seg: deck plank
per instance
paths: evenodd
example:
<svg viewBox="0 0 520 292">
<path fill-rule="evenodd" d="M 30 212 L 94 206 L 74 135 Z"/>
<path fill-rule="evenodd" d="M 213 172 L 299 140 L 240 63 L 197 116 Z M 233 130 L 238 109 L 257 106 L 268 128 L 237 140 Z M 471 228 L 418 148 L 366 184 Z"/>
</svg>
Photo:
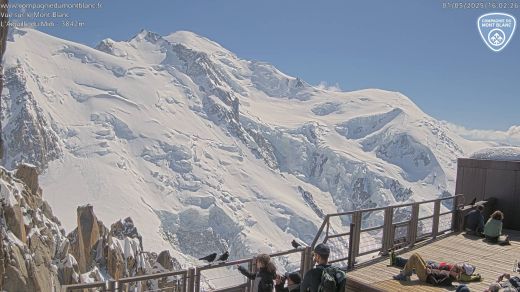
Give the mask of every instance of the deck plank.
<svg viewBox="0 0 520 292">
<path fill-rule="evenodd" d="M 471 291 L 482 291 L 486 289 L 490 283 L 494 282 L 500 274 L 506 272 L 512 275 L 519 274 L 512 272 L 513 265 L 515 260 L 520 260 L 520 231 L 514 231 L 506 230 L 505 232 L 511 236 L 511 245 L 503 246 L 488 243 L 479 238 L 468 236 L 462 233 L 450 235 L 434 241 L 418 244 L 417 247 L 399 253 L 399 256 L 408 257 L 416 251 L 426 259 L 456 263 L 467 262 L 477 266 L 476 273 L 480 273 L 484 279 L 480 282 L 465 283 L 470 287 Z M 412 281 L 407 282 L 393 281 L 392 276 L 399 273 L 399 269 L 395 267 L 390 268 L 388 258 L 376 260 L 371 264 L 358 268 L 348 272 L 347 276 L 363 283 L 369 284 L 385 291 L 416 291 L 421 292 L 454 291 L 458 283 L 454 282 L 454 287 L 436 287 L 419 282 L 416 276 L 412 276 Z"/>
</svg>

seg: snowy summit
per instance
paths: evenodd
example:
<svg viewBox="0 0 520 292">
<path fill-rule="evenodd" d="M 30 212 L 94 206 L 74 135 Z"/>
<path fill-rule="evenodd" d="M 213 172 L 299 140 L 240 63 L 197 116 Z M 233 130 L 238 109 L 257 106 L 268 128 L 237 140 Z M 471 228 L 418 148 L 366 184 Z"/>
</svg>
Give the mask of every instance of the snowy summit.
<svg viewBox="0 0 520 292">
<path fill-rule="evenodd" d="M 130 215 L 141 232 L 145 248 L 149 250 L 171 249 L 176 257 L 186 264 L 212 252 L 230 250 L 230 260 L 261 251 L 268 252 L 289 249 L 291 240 L 295 238 L 310 244 L 325 214 L 437 197 L 453 192 L 456 172 L 456 160 L 486 145 L 463 139 L 422 111 L 407 97 L 400 93 L 374 89 L 346 92 L 329 91 L 312 86 L 303 80 L 284 74 L 268 63 L 241 59 L 215 42 L 189 32 L 178 32 L 165 36 L 143 30 L 128 41 L 103 40 L 94 48 L 53 37 L 32 29 L 12 29 L 9 34 L 5 65 L 5 87 L 2 100 L 3 129 L 7 142 L 5 166 L 11 170 L 21 162 L 33 163 L 41 172 L 40 182 L 45 196 L 68 231 L 76 225 L 76 207 L 87 204 L 93 205 L 100 220 L 111 223 Z"/>
</svg>

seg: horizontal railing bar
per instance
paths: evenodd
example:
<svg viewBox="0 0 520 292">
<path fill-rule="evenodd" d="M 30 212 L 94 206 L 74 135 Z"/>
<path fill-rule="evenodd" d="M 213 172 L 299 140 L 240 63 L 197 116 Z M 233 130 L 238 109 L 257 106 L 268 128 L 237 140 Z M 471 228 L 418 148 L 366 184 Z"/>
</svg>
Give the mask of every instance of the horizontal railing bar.
<svg viewBox="0 0 520 292">
<path fill-rule="evenodd" d="M 417 237 L 416 241 L 417 240 L 420 240 L 426 238 L 431 237 L 434 235 L 432 234 L 434 233 L 430 232 L 426 234 L 422 234 L 421 236 Z"/>
<path fill-rule="evenodd" d="M 428 200 L 417 202 L 412 202 L 404 204 L 398 205 L 392 205 L 384 207 L 380 207 L 367 209 L 357 210 L 358 211 L 364 213 L 369 212 L 380 211 L 385 209 L 389 207 L 398 208 L 407 207 L 416 204 L 422 205 L 423 204 L 433 203 L 437 201 L 441 201 L 453 199 L 461 195 L 457 195 L 452 197 L 440 198 Z M 327 215 L 327 216 L 332 217 L 350 215 L 357 211 L 346 211 L 348 212 L 332 213 Z"/>
<path fill-rule="evenodd" d="M 431 216 L 427 216 L 418 218 L 418 221 L 429 219 L 434 218 L 434 215 L 429 215 Z"/>
<path fill-rule="evenodd" d="M 62 286 L 62 287 L 65 291 L 69 291 L 73 289 L 75 290 L 79 289 L 90 288 L 104 288 L 106 283 L 104 282 L 95 282 L 91 283 L 85 283 L 66 285 Z"/>
<path fill-rule="evenodd" d="M 365 251 L 358 254 L 358 256 L 362 256 L 365 255 L 379 251 L 381 251 L 381 247 L 371 250 Z"/>
<path fill-rule="evenodd" d="M 299 253 L 304 252 L 305 251 L 305 247 L 301 247 L 294 249 L 280 252 L 276 253 L 270 255 L 270 257 L 277 257 L 290 254 Z"/>
<path fill-rule="evenodd" d="M 407 203 L 399 205 L 397 205 L 393 206 L 394 210 L 398 208 L 401 208 L 413 206 L 416 203 L 414 202 L 410 202 L 412 203 Z"/>
<path fill-rule="evenodd" d="M 396 227 L 405 226 L 409 225 L 411 221 L 401 221 L 403 222 L 393 223 L 391 224 Z"/>
<path fill-rule="evenodd" d="M 439 216 L 441 216 L 449 214 L 454 213 L 454 211 L 450 211 L 452 210 L 446 212 L 440 213 L 439 212 Z"/>
<path fill-rule="evenodd" d="M 218 268 L 226 267 L 230 266 L 243 264 L 252 261 L 252 259 L 243 259 L 239 260 L 227 262 L 213 264 L 209 264 L 204 266 L 197 267 L 197 271 L 201 271 L 213 269 Z"/>
<path fill-rule="evenodd" d="M 164 272 L 153 274 L 144 275 L 132 277 L 122 278 L 118 280 L 118 282 L 123 283 L 135 282 L 139 281 L 143 281 L 152 279 L 161 278 L 180 275 L 187 276 L 187 270 L 183 270 L 179 271 L 174 271 Z"/>
<path fill-rule="evenodd" d="M 384 228 L 384 225 L 380 225 L 382 226 L 378 226 L 364 229 L 360 230 L 360 232 L 367 232 L 375 230 L 382 229 Z"/>
<path fill-rule="evenodd" d="M 201 271 L 213 269 L 225 267 L 242 264 L 252 261 L 252 259 L 240 259 L 242 260 L 238 260 L 226 262 L 222 263 L 210 264 L 203 266 L 197 267 L 197 271 Z M 284 251 L 269 255 L 271 256 L 269 257 L 275 257 L 296 253 L 301 253 L 306 249 L 302 247 L 299 248 L 285 251 Z"/>
<path fill-rule="evenodd" d="M 345 236 L 350 235 L 350 231 L 348 232 L 336 234 L 330 235 L 326 238 L 329 239 L 334 238 L 341 237 Z"/>
<path fill-rule="evenodd" d="M 330 263 L 330 264 L 343 261 L 348 260 L 348 257 L 349 256 L 337 259 L 329 260 L 328 263 Z"/>
</svg>

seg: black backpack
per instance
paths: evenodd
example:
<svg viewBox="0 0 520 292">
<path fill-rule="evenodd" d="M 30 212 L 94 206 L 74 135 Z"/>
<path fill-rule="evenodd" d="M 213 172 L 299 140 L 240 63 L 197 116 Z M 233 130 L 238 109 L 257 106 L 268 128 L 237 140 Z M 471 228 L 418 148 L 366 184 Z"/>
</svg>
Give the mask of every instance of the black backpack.
<svg viewBox="0 0 520 292">
<path fill-rule="evenodd" d="M 337 292 L 339 289 L 339 285 L 344 281 L 346 277 L 345 272 L 336 267 L 330 266 L 329 267 L 323 268 L 322 271 L 321 279 L 320 283 L 318 287 L 318 292 Z"/>
<path fill-rule="evenodd" d="M 269 276 L 266 274 L 264 275 L 262 275 L 262 277 L 259 283 L 258 291 L 261 292 L 272 292 L 274 287 L 274 286 L 273 282 L 274 278 Z"/>
</svg>

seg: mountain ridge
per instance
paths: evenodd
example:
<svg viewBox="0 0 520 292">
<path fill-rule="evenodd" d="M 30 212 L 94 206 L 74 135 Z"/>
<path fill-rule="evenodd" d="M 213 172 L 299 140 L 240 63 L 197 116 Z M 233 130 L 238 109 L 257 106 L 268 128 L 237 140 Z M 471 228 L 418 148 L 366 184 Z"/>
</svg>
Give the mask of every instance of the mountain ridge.
<svg viewBox="0 0 520 292">
<path fill-rule="evenodd" d="M 378 206 L 445 195 L 454 189 L 456 159 L 487 144 L 465 140 L 422 111 L 402 93 L 373 89 L 350 92 L 336 92 L 315 88 L 301 79 L 286 75 L 268 63 L 243 60 L 214 42 L 188 32 L 175 33 L 164 37 L 148 31 L 142 31 L 128 41 L 103 40 L 94 48 L 55 38 L 33 30 L 17 30 L 10 34 L 5 64 L 11 82 L 3 96 L 3 124 L 10 134 L 26 128 L 12 109 L 14 96 L 35 100 L 37 111 L 42 111 L 42 131 L 28 131 L 31 140 L 55 138 L 48 148 L 58 153 L 44 164 L 40 156 L 28 155 L 36 146 L 24 150 L 17 157 L 15 143 L 7 141 L 7 166 L 27 162 L 40 166 L 43 173 L 41 183 L 48 194 L 48 199 L 67 228 L 72 225 L 72 212 L 78 205 L 93 204 L 99 217 L 106 222 L 112 222 L 131 213 L 135 224 L 142 230 L 144 245 L 159 251 L 169 247 L 183 264 L 193 263 L 212 248 L 231 248 L 231 258 L 243 257 L 261 251 L 282 250 L 293 237 L 310 242 L 321 223 L 321 214 Z"/>
</svg>

